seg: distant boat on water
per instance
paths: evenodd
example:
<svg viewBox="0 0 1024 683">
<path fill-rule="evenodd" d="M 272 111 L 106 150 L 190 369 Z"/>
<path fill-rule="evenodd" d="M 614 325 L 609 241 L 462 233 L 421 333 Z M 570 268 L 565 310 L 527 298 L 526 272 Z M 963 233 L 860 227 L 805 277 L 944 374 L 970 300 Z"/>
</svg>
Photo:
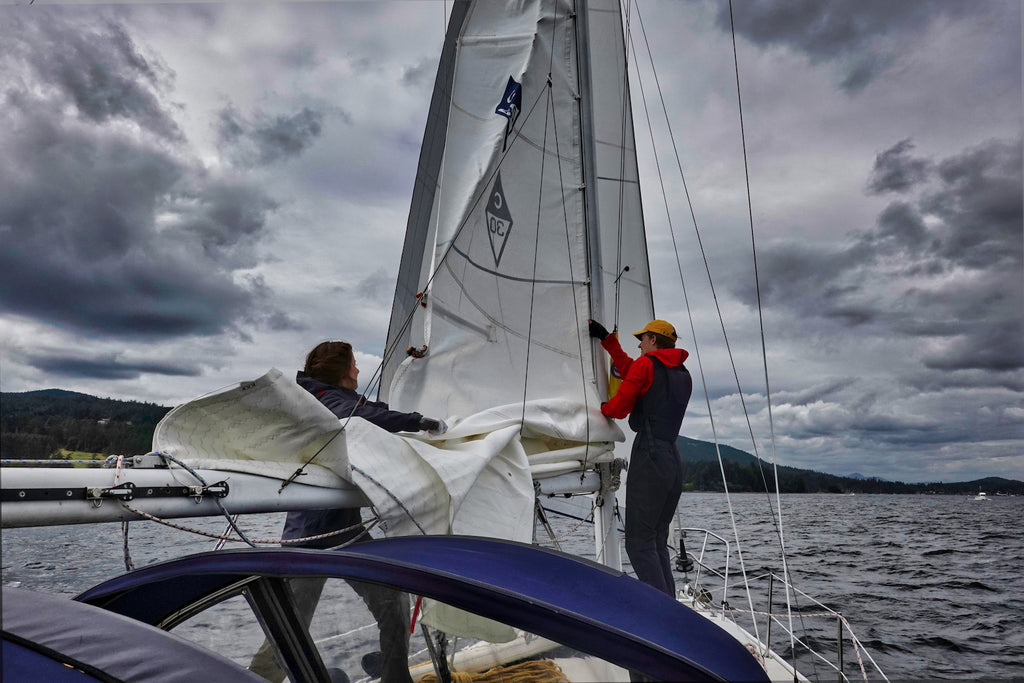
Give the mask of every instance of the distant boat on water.
<svg viewBox="0 0 1024 683">
<path fill-rule="evenodd" d="M 979 491 L 979 492 L 974 498 L 974 500 L 990 500 L 984 491 Z"/>
</svg>

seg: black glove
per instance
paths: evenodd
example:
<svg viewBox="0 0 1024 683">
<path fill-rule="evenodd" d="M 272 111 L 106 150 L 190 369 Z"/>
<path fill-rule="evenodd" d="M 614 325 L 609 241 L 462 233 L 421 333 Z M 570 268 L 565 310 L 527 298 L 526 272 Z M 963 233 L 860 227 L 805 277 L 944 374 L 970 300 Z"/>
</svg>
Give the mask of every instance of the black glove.
<svg viewBox="0 0 1024 683">
<path fill-rule="evenodd" d="M 602 341 L 607 337 L 609 333 L 603 325 L 596 321 L 590 319 L 589 324 L 589 335 Z"/>
<path fill-rule="evenodd" d="M 447 430 L 447 424 L 442 420 L 433 419 L 425 417 L 421 417 L 418 427 L 422 431 L 428 431 L 429 433 L 437 435 L 445 433 Z"/>
</svg>

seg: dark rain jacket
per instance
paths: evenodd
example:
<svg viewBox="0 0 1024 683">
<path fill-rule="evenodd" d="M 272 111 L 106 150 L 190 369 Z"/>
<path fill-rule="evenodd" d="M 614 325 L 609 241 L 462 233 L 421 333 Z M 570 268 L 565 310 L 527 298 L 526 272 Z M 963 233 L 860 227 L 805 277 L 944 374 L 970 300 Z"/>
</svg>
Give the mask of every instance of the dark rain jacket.
<svg viewBox="0 0 1024 683">
<path fill-rule="evenodd" d="M 407 431 L 418 431 L 421 414 L 415 412 L 407 413 L 390 410 L 387 403 L 376 401 L 367 401 L 356 391 L 334 386 L 309 377 L 306 373 L 299 371 L 296 380 L 298 384 L 316 397 L 341 420 L 353 416 L 360 417 L 390 432 Z M 309 537 L 351 527 L 350 531 L 295 545 L 317 548 L 328 548 L 342 544 L 364 533 L 365 529 L 361 525 L 361 512 L 359 507 L 288 512 L 281 540 Z M 368 534 L 363 540 L 369 540 Z"/>
<path fill-rule="evenodd" d="M 416 412 L 406 413 L 390 410 L 387 403 L 379 401 L 368 401 L 356 391 L 335 386 L 312 378 L 300 370 L 296 379 L 298 384 L 316 397 L 341 420 L 353 416 L 360 417 L 390 432 L 407 431 L 419 431 L 419 425 L 422 415 Z"/>
</svg>

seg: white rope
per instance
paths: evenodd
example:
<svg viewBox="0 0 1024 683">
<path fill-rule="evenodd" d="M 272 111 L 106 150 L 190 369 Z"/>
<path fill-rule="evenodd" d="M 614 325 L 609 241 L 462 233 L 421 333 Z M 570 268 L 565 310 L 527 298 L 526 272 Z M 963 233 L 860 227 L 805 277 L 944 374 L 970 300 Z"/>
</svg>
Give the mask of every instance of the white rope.
<svg viewBox="0 0 1024 683">
<path fill-rule="evenodd" d="M 124 520 L 121 524 L 124 563 L 126 571 L 132 571 L 135 567 L 134 563 L 131 557 L 129 547 L 129 520 Z M 119 484 L 122 473 L 124 458 L 123 454 L 116 456 L 113 486 L 115 489 Z"/>
<path fill-rule="evenodd" d="M 255 547 L 255 545 L 270 546 L 282 545 L 287 546 L 330 537 L 351 531 L 363 526 L 365 530 L 353 539 L 334 547 L 339 548 L 346 547 L 369 533 L 371 529 L 379 524 L 380 519 L 375 517 L 370 520 L 338 530 L 317 535 L 293 539 L 245 539 L 238 537 L 226 539 L 231 542 L 243 542 Z M 132 507 L 126 503 L 120 503 L 125 509 L 146 519 L 171 528 L 220 541 L 224 540 L 224 534 L 211 532 L 197 528 L 178 524 Z"/>
</svg>

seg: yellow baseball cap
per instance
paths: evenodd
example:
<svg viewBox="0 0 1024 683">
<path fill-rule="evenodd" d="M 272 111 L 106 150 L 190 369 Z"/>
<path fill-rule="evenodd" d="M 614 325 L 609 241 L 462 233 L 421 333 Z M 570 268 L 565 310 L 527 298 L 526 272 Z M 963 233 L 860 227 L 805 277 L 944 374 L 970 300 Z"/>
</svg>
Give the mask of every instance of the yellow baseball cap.
<svg viewBox="0 0 1024 683">
<path fill-rule="evenodd" d="M 639 340 L 646 333 L 655 333 L 667 337 L 673 341 L 677 340 L 677 335 L 673 326 L 665 320 L 653 320 L 646 325 L 643 329 L 632 334 Z"/>
</svg>

